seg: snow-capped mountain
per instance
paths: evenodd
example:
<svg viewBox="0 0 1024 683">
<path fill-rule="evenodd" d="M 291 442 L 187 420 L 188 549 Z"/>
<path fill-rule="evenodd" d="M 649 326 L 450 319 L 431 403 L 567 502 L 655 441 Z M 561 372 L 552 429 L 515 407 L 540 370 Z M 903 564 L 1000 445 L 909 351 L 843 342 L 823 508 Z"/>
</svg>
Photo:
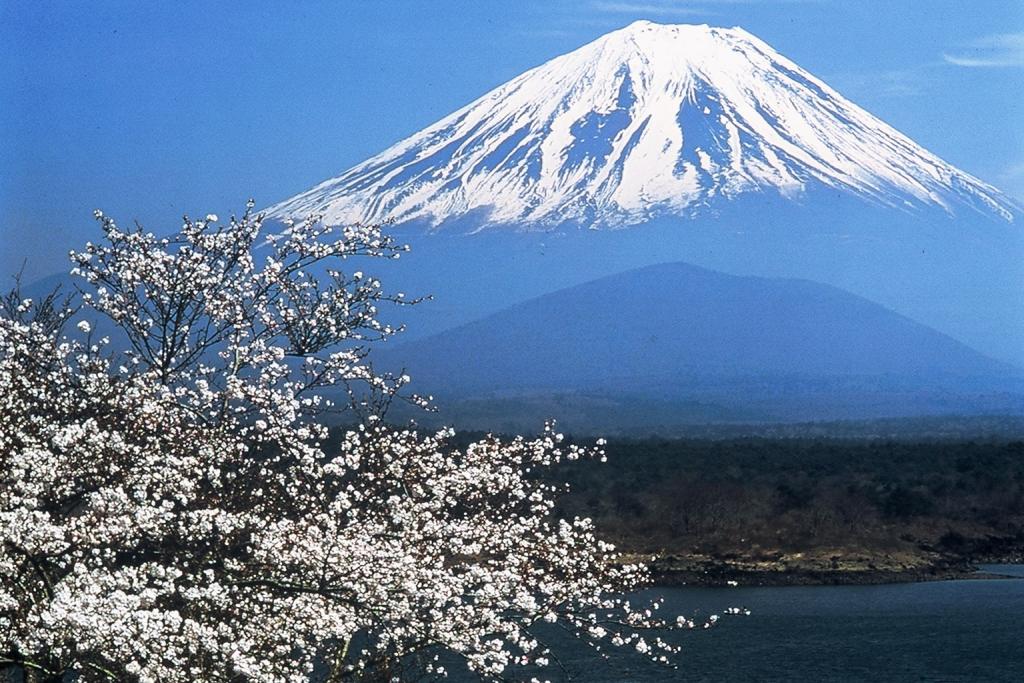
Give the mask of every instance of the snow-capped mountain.
<svg viewBox="0 0 1024 683">
<path fill-rule="evenodd" d="M 996 189 L 943 161 L 856 105 L 746 31 L 700 25 L 660 25 L 642 20 L 524 73 L 440 121 L 340 175 L 267 210 L 271 218 L 295 218 L 317 213 L 333 224 L 392 219 L 435 227 L 462 217 L 472 217 L 471 230 L 500 225 L 542 229 L 564 224 L 603 228 L 625 227 L 665 216 L 691 216 L 747 193 L 771 193 L 796 200 L 815 188 L 838 190 L 877 205 L 912 210 L 933 207 L 952 215 L 980 213 L 1011 222 L 1020 211 Z"/>
<path fill-rule="evenodd" d="M 413 334 L 431 334 L 468 322 L 527 299 L 635 268 L 676 260 L 736 275 L 809 279 L 854 293 L 931 327 L 992 356 L 1024 366 L 1024 234 L 1021 208 L 994 188 L 947 163 L 845 98 L 744 30 L 637 22 L 525 73 L 433 125 L 317 187 L 268 209 L 269 218 L 280 220 L 319 214 L 331 225 L 393 218 L 413 253 L 379 275 L 402 291 L 436 295 L 433 304 L 401 311 Z"/>
</svg>

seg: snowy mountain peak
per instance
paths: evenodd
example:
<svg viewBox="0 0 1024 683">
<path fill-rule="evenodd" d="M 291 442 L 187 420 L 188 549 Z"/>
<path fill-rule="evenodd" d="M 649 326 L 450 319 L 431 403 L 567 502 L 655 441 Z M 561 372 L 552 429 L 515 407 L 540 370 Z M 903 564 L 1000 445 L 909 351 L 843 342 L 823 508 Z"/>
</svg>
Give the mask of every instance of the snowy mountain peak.
<svg viewBox="0 0 1024 683">
<path fill-rule="evenodd" d="M 272 218 L 294 218 L 318 212 L 330 223 L 370 222 L 390 218 L 436 225 L 469 216 L 479 228 L 504 224 L 521 228 L 545 228 L 561 224 L 613 228 L 636 224 L 664 215 L 690 216 L 746 193 L 767 191 L 796 200 L 815 187 L 840 190 L 876 204 L 914 210 L 933 206 L 952 214 L 973 210 L 1012 222 L 1018 211 L 998 190 L 953 167 L 859 107 L 743 29 L 636 22 L 520 75 L 438 122 L 338 176 L 267 210 Z"/>
</svg>

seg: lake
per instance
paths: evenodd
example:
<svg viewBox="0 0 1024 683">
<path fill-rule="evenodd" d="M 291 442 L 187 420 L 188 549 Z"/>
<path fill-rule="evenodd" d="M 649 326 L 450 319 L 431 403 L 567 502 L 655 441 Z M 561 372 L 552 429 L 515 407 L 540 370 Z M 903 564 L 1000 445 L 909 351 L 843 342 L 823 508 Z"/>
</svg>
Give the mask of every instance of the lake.
<svg viewBox="0 0 1024 683">
<path fill-rule="evenodd" d="M 666 597 L 665 614 L 720 614 L 730 606 L 751 608 L 751 616 L 723 616 L 716 628 L 682 634 L 679 641 L 684 645 L 676 670 L 666 669 L 618 652 L 608 661 L 597 660 L 588 647 L 574 647 L 561 658 L 574 680 L 590 682 L 642 681 L 1024 681 L 1024 565 L 988 565 L 987 570 L 1022 577 L 1008 580 L 966 580 L 866 586 L 691 588 L 658 588 L 649 593 Z M 543 674 L 558 681 L 557 668 Z"/>
</svg>

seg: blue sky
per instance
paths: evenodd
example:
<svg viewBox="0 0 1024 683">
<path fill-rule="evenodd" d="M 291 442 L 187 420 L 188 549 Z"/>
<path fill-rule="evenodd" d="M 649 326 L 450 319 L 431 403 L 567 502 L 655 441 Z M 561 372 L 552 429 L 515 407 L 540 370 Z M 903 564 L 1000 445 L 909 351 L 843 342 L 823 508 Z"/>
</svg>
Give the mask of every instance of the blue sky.
<svg viewBox="0 0 1024 683">
<path fill-rule="evenodd" d="M 181 214 L 230 213 L 251 196 L 264 206 L 296 193 L 385 148 L 525 70 L 637 19 L 745 27 L 853 100 L 951 162 L 1024 200 L 1024 3 L 1008 0 L 870 2 L 830 0 L 750 0 L 526 2 L 479 3 L 461 2 L 108 2 L 84 3 L 6 0 L 0 7 L 0 272 L 7 274 L 28 255 L 30 277 L 63 267 L 62 253 L 93 235 L 92 209 L 99 207 L 123 222 L 138 220 L 160 232 L 175 228 Z"/>
</svg>

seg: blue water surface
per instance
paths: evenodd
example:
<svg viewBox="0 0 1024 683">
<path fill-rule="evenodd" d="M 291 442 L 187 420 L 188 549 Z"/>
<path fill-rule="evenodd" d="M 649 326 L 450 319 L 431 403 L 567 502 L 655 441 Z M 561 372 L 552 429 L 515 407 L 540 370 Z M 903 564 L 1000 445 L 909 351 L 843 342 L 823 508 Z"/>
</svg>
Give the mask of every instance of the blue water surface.
<svg viewBox="0 0 1024 683">
<path fill-rule="evenodd" d="M 1017 681 L 1024 680 L 1024 579 L 964 580 L 870 586 L 690 588 L 660 588 L 647 592 L 667 599 L 662 613 L 696 615 L 722 614 L 727 607 L 749 607 L 751 616 L 723 616 L 714 629 L 687 632 L 672 639 L 685 647 L 677 659 L 678 669 L 664 668 L 619 651 L 604 660 L 586 646 L 565 641 L 558 643 L 565 672 L 552 668 L 541 674 L 545 678 L 594 682 L 629 681 Z M 1002 565 L 986 567 L 990 571 L 1024 577 L 1024 566 Z"/>
</svg>

